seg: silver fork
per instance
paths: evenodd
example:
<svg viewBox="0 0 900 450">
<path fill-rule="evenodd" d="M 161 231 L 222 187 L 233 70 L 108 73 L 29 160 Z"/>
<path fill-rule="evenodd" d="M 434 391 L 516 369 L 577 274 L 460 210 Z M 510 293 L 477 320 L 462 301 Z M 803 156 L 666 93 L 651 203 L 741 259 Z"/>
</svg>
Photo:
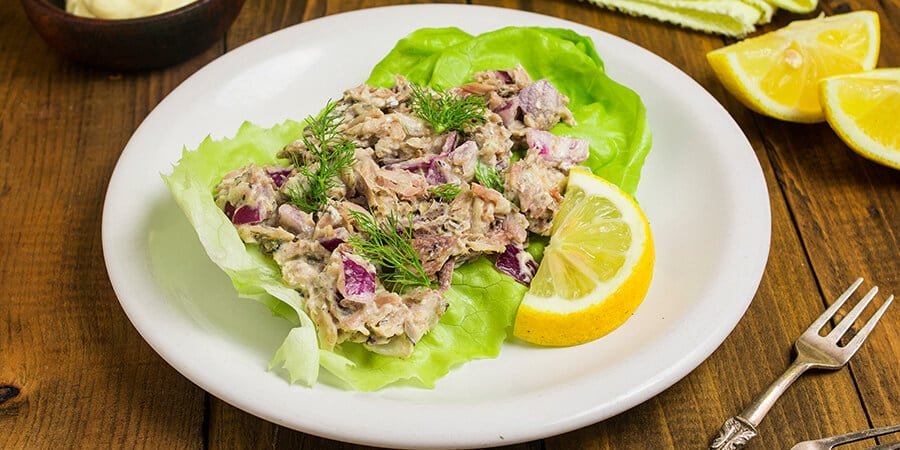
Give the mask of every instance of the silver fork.
<svg viewBox="0 0 900 450">
<path fill-rule="evenodd" d="M 859 278 L 801 334 L 794 344 L 797 356 L 791 366 L 760 395 L 738 415 L 727 419 L 710 445 L 709 450 L 735 450 L 743 447 L 758 434 L 757 427 L 776 401 L 797 378 L 811 368 L 835 370 L 844 366 L 857 351 L 890 305 L 893 300 L 893 294 L 888 298 L 859 331 L 845 346 L 840 346 L 840 340 L 875 296 L 878 291 L 878 286 L 873 287 L 853 309 L 825 336 L 820 336 L 819 332 L 827 322 L 831 320 L 864 279 Z"/>
<path fill-rule="evenodd" d="M 889 426 L 824 438 L 797 443 L 791 450 L 830 450 L 837 446 L 865 439 L 893 433 L 900 431 L 900 425 Z M 883 444 L 867 450 L 879 450 L 900 448 L 900 442 L 891 444 Z"/>
</svg>

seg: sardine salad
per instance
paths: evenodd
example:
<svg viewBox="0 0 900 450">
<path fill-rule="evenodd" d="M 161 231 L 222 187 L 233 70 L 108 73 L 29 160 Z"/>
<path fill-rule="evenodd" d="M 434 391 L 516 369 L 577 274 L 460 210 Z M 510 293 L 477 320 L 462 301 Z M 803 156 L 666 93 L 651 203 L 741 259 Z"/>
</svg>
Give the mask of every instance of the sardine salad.
<svg viewBox="0 0 900 450">
<path fill-rule="evenodd" d="M 278 154 L 283 165 L 247 165 L 227 173 L 214 189 L 215 203 L 233 223 L 243 243 L 255 245 L 278 264 L 284 283 L 299 292 L 315 325 L 320 347 L 327 351 L 344 342 L 361 343 L 372 352 L 408 358 L 421 338 L 429 332 L 450 306 L 444 296 L 455 268 L 482 255 L 491 256 L 497 269 L 527 285 L 539 266 L 526 250 L 530 234 L 546 236 L 563 197 L 568 171 L 588 159 L 588 141 L 551 134 L 549 130 L 559 123 L 575 124 L 567 99 L 547 79 L 533 80 L 521 66 L 476 73 L 472 82 L 442 92 L 413 84 L 398 74 L 392 88 L 363 85 L 350 89 L 308 122 L 301 138 L 285 146 Z"/>
</svg>

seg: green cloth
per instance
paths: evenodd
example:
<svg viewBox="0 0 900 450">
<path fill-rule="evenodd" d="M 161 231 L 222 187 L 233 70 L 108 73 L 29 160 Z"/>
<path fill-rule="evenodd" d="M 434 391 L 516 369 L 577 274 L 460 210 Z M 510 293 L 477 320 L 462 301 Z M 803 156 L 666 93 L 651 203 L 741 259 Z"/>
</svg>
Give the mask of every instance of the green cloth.
<svg viewBox="0 0 900 450">
<path fill-rule="evenodd" d="M 768 23 L 776 9 L 771 0 L 585 0 L 590 3 L 603 7 L 620 11 L 631 15 L 644 16 L 696 30 L 736 37 L 743 37 L 756 30 L 756 25 Z"/>
</svg>

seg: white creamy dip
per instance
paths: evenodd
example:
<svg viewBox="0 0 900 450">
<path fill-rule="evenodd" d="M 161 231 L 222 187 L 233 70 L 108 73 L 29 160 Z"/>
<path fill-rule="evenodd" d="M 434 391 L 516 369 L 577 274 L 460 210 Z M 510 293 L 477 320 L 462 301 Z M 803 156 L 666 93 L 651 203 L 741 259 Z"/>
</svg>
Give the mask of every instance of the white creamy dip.
<svg viewBox="0 0 900 450">
<path fill-rule="evenodd" d="M 164 13 L 178 8 L 197 0 L 66 0 L 66 9 L 68 13 L 84 17 L 106 19 L 128 19 L 149 16 Z"/>
</svg>

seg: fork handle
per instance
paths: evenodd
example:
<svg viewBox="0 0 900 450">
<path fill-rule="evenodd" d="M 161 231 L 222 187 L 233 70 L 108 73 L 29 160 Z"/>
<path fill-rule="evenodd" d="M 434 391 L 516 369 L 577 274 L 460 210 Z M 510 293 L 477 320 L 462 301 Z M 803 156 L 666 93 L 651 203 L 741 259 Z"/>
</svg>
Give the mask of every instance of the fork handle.
<svg viewBox="0 0 900 450">
<path fill-rule="evenodd" d="M 737 416 L 727 419 L 710 445 L 709 450 L 736 450 L 742 448 L 758 434 L 757 427 L 763 418 L 767 414 L 774 404 L 792 383 L 812 365 L 797 358 L 786 371 L 768 387 L 766 391 L 760 394 Z"/>
</svg>

